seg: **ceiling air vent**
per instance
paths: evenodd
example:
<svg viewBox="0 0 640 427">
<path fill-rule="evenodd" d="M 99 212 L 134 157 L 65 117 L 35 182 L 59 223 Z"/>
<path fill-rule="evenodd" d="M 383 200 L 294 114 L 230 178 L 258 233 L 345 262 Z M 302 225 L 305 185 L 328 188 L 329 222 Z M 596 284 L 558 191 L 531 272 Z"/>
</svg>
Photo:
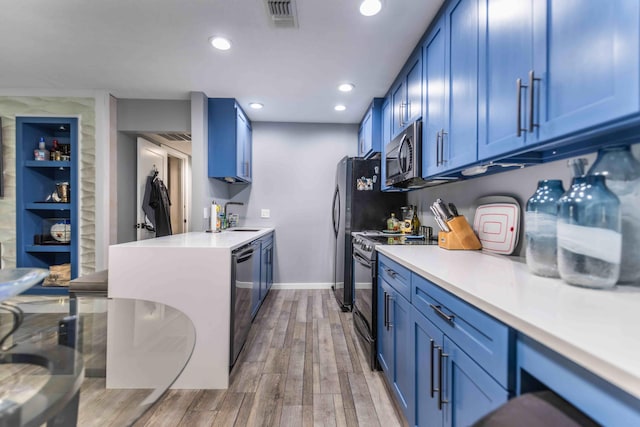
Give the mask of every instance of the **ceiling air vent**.
<svg viewBox="0 0 640 427">
<path fill-rule="evenodd" d="M 271 25 L 278 28 L 296 28 L 298 25 L 295 4 L 294 0 L 265 0 L 265 2 Z"/>
<path fill-rule="evenodd" d="M 162 134 L 157 134 L 161 137 L 167 140 L 172 141 L 182 141 L 191 142 L 191 135 L 187 133 L 164 133 Z"/>
</svg>

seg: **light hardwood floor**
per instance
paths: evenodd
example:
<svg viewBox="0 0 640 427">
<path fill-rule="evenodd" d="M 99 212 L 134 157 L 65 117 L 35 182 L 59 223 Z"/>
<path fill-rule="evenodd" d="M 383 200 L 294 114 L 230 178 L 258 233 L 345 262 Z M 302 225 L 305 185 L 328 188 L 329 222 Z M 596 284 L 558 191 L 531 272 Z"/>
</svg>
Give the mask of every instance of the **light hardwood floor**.
<svg viewBox="0 0 640 427">
<path fill-rule="evenodd" d="M 368 426 L 394 427 L 403 424 L 394 407 L 380 372 L 371 371 L 355 338 L 350 313 L 341 312 L 330 290 L 271 290 L 253 323 L 247 342 L 231 374 L 231 382 L 229 390 L 171 390 L 134 425 L 138 426 Z"/>
</svg>

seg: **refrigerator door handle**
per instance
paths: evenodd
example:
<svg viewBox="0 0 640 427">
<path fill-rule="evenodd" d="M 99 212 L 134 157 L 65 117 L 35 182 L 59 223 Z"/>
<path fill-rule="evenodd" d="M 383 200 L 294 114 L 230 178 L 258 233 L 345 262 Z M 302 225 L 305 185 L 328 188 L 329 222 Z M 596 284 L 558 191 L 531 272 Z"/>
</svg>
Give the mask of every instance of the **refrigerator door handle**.
<svg viewBox="0 0 640 427">
<path fill-rule="evenodd" d="M 338 235 L 339 226 L 340 218 L 340 207 L 339 188 L 337 185 L 334 193 L 333 204 L 333 217 L 332 215 L 333 223 L 334 233 L 337 238 Z"/>
</svg>

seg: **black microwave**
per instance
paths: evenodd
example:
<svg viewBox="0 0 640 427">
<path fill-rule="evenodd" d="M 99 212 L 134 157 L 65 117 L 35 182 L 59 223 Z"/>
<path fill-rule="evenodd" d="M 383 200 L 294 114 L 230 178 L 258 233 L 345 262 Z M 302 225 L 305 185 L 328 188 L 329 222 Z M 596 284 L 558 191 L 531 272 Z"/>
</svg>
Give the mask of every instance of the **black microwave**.
<svg viewBox="0 0 640 427">
<path fill-rule="evenodd" d="M 418 120 L 411 124 L 385 147 L 386 170 L 385 177 L 385 182 L 387 186 L 391 186 L 403 188 L 413 188 L 425 186 L 425 182 L 422 178 L 421 174 L 422 150 L 422 121 Z"/>
</svg>

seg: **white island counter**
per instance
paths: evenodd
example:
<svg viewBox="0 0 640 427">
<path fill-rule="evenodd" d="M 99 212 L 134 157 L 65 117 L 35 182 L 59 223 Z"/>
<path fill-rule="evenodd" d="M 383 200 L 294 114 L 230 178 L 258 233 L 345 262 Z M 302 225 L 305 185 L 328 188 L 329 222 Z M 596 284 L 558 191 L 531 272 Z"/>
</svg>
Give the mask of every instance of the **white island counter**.
<svg viewBox="0 0 640 427">
<path fill-rule="evenodd" d="M 196 389 L 227 389 L 229 382 L 229 354 L 231 287 L 231 251 L 272 232 L 273 228 L 255 228 L 259 231 L 240 231 L 226 230 L 221 233 L 194 232 L 116 245 L 109 247 L 108 297 L 144 299 L 170 305 L 185 313 L 193 322 L 196 333 L 196 342 L 190 361 L 174 384 L 173 388 Z"/>
</svg>

